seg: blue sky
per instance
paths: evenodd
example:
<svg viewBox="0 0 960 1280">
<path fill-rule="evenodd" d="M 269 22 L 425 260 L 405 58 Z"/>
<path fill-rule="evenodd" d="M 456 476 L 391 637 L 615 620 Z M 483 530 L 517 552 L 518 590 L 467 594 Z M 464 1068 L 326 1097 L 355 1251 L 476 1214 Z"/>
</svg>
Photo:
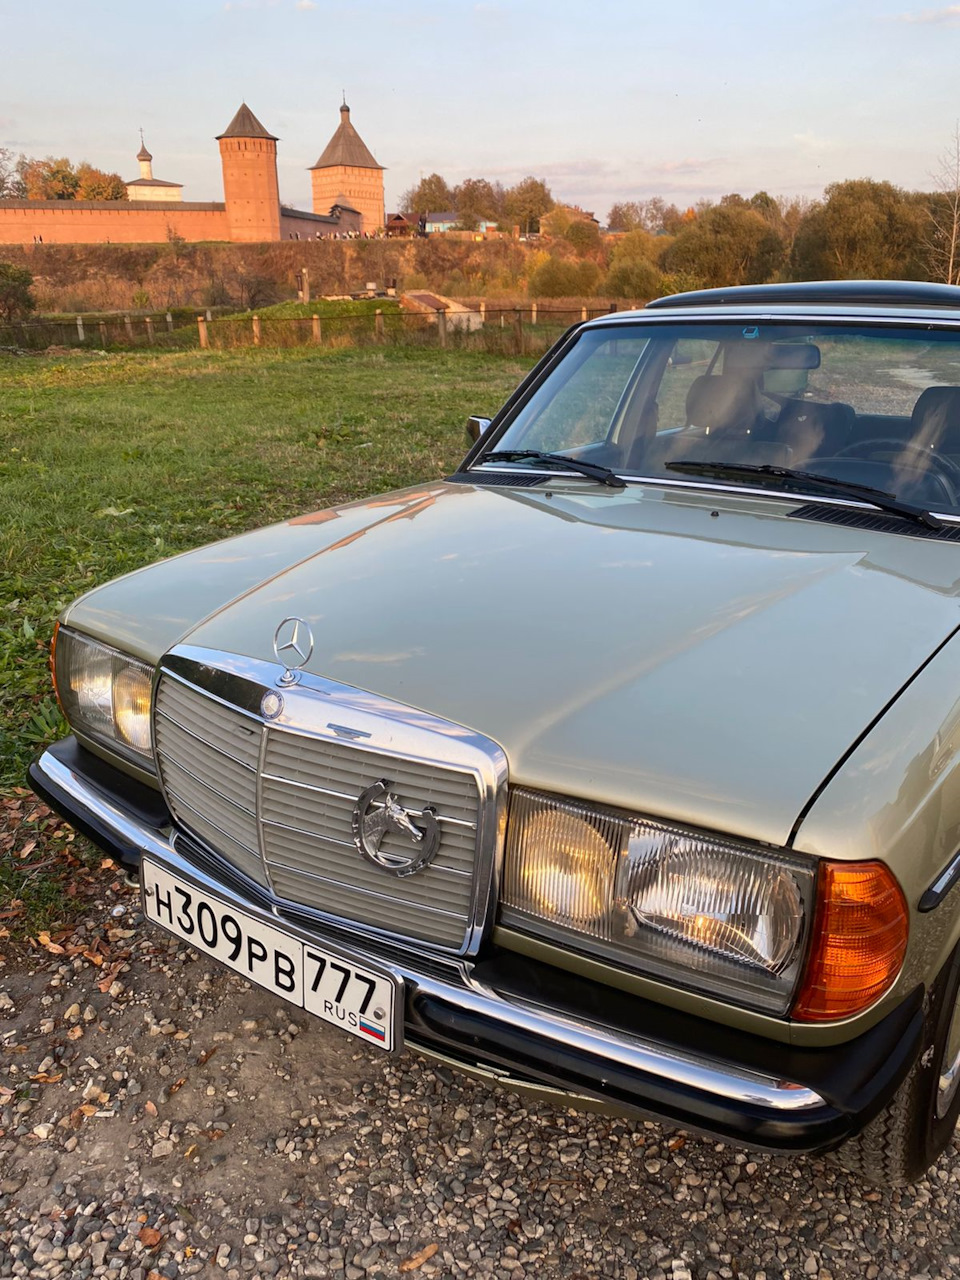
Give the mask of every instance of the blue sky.
<svg viewBox="0 0 960 1280">
<path fill-rule="evenodd" d="M 215 135 L 225 127 L 243 98 L 268 128 L 279 136 L 280 185 L 283 202 L 309 207 L 309 168 L 338 123 L 341 88 L 346 91 L 354 123 L 386 171 L 387 209 L 420 175 L 438 171 L 451 181 L 483 175 L 509 184 L 530 173 L 546 177 L 555 195 L 605 214 L 613 201 L 659 194 L 683 204 L 733 191 L 817 196 L 831 180 L 867 176 L 926 189 L 959 115 L 960 4 L 913 5 L 906 0 L 581 0 L 161 0 L 0 0 L 0 144 L 32 155 L 61 154 L 134 177 L 141 124 L 159 177 L 184 182 L 186 200 L 223 199 Z"/>
</svg>

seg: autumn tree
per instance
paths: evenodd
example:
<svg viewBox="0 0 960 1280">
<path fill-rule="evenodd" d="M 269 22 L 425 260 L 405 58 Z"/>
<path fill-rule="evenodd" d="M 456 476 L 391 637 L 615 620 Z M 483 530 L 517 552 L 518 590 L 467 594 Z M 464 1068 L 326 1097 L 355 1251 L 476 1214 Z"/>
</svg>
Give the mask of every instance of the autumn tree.
<svg viewBox="0 0 960 1280">
<path fill-rule="evenodd" d="M 468 178 L 454 188 L 452 194 L 452 208 L 456 211 L 459 224 L 466 229 L 474 229 L 482 220 L 499 221 L 503 214 L 504 194 L 502 186 L 480 178 Z"/>
<path fill-rule="evenodd" d="M 920 199 L 887 182 L 859 179 L 834 183 L 826 188 L 824 201 L 813 206 L 798 226 L 791 259 L 791 272 L 796 279 L 917 279 L 923 276 L 922 244 L 928 216 Z"/>
<path fill-rule="evenodd" d="M 602 287 L 603 293 L 615 298 L 649 299 L 658 295 L 661 279 L 658 263 L 672 241 L 664 236 L 655 236 L 642 229 L 638 228 L 628 232 L 620 238 L 613 249 L 609 270 Z"/>
<path fill-rule="evenodd" d="M 764 217 L 753 208 L 728 203 L 709 207 L 684 226 L 664 256 L 663 265 L 666 272 L 694 274 L 706 287 L 767 282 L 779 270 L 783 257 L 783 242 Z"/>
<path fill-rule="evenodd" d="M 400 209 L 405 216 L 415 218 L 429 212 L 440 212 L 452 210 L 454 203 L 453 191 L 441 175 L 433 173 L 405 192 L 401 198 Z"/>
<path fill-rule="evenodd" d="M 591 261 L 567 260 L 549 256 L 532 270 L 528 279 L 528 292 L 531 297 L 580 297 L 593 295 L 600 276 L 600 269 Z"/>
<path fill-rule="evenodd" d="M 126 185 L 120 175 L 103 171 L 84 161 L 75 167 L 67 157 L 47 157 L 43 159 L 28 159 L 23 156 L 17 166 L 26 197 L 32 200 L 125 200 L 127 196 Z"/>
<path fill-rule="evenodd" d="M 30 291 L 34 279 L 29 270 L 16 266 L 12 263 L 0 262 L 0 320 L 6 323 L 25 315 L 34 309 L 35 304 Z"/>
<path fill-rule="evenodd" d="M 554 203 L 551 192 L 543 180 L 529 176 L 504 192 L 504 213 L 513 223 L 518 224 L 524 234 L 539 230 L 540 218 L 552 208 Z"/>
<path fill-rule="evenodd" d="M 613 204 L 607 216 L 607 228 L 612 231 L 629 231 L 640 229 L 656 234 L 660 233 L 675 234 L 680 228 L 682 214 L 675 204 L 668 204 L 662 197 L 653 197 L 644 201 L 624 202 Z"/>
</svg>

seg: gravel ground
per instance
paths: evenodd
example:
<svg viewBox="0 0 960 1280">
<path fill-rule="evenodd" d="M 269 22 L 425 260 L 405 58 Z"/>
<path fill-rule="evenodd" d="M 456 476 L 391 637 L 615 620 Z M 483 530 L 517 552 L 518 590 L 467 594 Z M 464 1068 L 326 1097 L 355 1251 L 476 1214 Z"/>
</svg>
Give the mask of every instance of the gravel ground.
<svg viewBox="0 0 960 1280">
<path fill-rule="evenodd" d="M 37 948 L 9 946 L 0 975 L 0 1276 L 160 1280 L 182 1276 L 251 1277 L 455 1277 L 710 1280 L 714 1277 L 960 1277 L 960 1227 L 955 1214 L 960 1162 L 954 1152 L 925 1184 L 889 1193 L 861 1187 L 827 1162 L 755 1155 L 657 1126 L 576 1113 L 485 1089 L 410 1052 L 391 1060 L 277 1002 L 142 923 L 136 894 L 116 882 L 90 904 L 79 928 L 59 942 L 41 934 Z"/>
</svg>

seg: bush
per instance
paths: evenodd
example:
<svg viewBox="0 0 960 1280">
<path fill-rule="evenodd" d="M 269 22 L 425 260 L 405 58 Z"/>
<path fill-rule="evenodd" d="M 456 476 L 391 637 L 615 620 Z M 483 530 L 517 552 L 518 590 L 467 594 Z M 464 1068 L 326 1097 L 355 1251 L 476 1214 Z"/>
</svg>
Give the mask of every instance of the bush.
<svg viewBox="0 0 960 1280">
<path fill-rule="evenodd" d="M 602 292 L 610 297 L 648 300 L 659 295 L 661 278 L 659 271 L 651 262 L 641 259 L 621 261 L 612 265 L 602 287 Z"/>
<path fill-rule="evenodd" d="M 600 269 L 591 261 L 574 262 L 551 257 L 533 269 L 528 279 L 528 292 L 529 296 L 549 298 L 594 295 L 600 276 Z"/>
<path fill-rule="evenodd" d="M 8 322 L 26 315 L 35 308 L 35 304 L 31 291 L 33 277 L 30 271 L 7 262 L 0 262 L 0 320 Z"/>
</svg>

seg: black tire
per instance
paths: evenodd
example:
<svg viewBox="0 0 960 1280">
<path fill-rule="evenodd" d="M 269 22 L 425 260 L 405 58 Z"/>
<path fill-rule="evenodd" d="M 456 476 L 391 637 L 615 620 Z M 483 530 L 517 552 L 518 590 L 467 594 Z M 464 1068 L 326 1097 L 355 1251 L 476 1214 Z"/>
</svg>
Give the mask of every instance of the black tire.
<svg viewBox="0 0 960 1280">
<path fill-rule="evenodd" d="M 960 1114 L 960 1087 L 956 1091 L 943 1117 L 937 1117 L 936 1109 L 940 1072 L 948 1035 L 960 991 L 960 950 L 958 946 L 947 963 L 930 992 L 925 1039 L 913 1067 L 889 1103 L 859 1134 L 833 1153 L 833 1159 L 848 1171 L 869 1182 L 885 1186 L 902 1186 L 920 1180 L 949 1144 Z"/>
</svg>

